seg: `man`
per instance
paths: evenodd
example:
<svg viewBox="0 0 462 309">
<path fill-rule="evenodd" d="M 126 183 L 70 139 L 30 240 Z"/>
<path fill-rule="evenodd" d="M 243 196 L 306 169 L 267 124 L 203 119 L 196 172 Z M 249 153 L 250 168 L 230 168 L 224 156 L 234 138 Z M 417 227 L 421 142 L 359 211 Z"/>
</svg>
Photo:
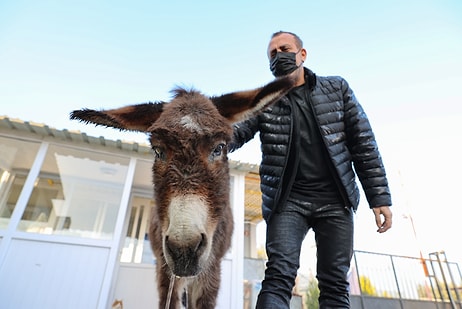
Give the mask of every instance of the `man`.
<svg viewBox="0 0 462 309">
<path fill-rule="evenodd" d="M 285 97 L 256 117 L 235 125 L 234 140 L 231 150 L 238 148 L 251 139 L 259 130 L 261 139 L 262 159 L 260 169 L 263 216 L 267 224 L 266 250 L 268 257 L 267 267 L 257 303 L 257 308 L 288 308 L 298 268 L 302 241 L 310 229 L 314 230 L 317 249 L 317 276 L 320 292 L 319 300 L 320 308 L 349 308 L 349 285 L 347 277 L 353 252 L 353 213 L 359 204 L 359 192 L 355 179 L 357 175 L 373 212 L 379 233 L 386 232 L 392 226 L 391 198 L 384 168 L 372 130 L 366 115 L 345 80 L 340 77 L 325 77 L 317 76 L 302 65 L 308 56 L 300 38 L 294 33 L 281 31 L 273 34 L 268 47 L 268 56 L 272 73 L 276 77 L 292 74 L 297 84 Z"/>
</svg>

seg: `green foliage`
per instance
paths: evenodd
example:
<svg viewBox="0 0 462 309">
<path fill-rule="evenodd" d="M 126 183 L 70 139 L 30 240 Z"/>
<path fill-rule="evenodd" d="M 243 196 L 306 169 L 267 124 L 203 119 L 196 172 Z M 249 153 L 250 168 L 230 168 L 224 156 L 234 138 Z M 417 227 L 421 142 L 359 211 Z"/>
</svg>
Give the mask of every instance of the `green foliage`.
<svg viewBox="0 0 462 309">
<path fill-rule="evenodd" d="M 446 301 L 450 300 L 446 285 L 443 280 L 433 281 L 433 288 L 436 299 L 441 299 Z M 418 295 L 420 299 L 434 299 L 432 288 L 427 282 L 426 284 L 417 286 Z M 457 291 L 462 288 L 457 286 L 452 283 L 449 283 L 449 291 L 450 289 L 452 299 L 458 299 Z"/>
<path fill-rule="evenodd" d="M 429 283 L 424 283 L 426 284 L 419 284 L 417 287 L 417 292 L 420 300 L 421 299 L 429 300 L 434 298 L 433 293 L 431 287 Z"/>
<path fill-rule="evenodd" d="M 319 296 L 318 281 L 313 277 L 309 280 L 308 287 L 307 286 L 306 296 L 305 300 L 306 308 L 313 309 L 317 309 L 319 308 L 319 304 L 318 300 Z"/>
</svg>

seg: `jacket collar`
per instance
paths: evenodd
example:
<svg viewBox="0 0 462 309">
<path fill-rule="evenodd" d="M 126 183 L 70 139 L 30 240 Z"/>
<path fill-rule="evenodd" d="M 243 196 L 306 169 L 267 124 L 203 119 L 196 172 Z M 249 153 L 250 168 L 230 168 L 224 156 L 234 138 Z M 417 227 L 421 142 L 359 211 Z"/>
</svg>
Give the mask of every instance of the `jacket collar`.
<svg viewBox="0 0 462 309">
<path fill-rule="evenodd" d="M 305 86 L 309 87 L 308 88 L 308 91 L 312 91 L 315 88 L 317 79 L 316 78 L 316 74 L 309 69 L 305 67 L 304 66 L 305 78 Z M 287 105 L 288 103 L 289 105 L 289 100 L 287 97 L 287 95 L 286 95 L 280 99 L 280 103 L 281 102 Z"/>
<path fill-rule="evenodd" d="M 316 85 L 316 74 L 309 69 L 305 67 L 304 66 L 305 78 L 305 83 L 308 88 L 310 91 L 313 90 Z"/>
</svg>

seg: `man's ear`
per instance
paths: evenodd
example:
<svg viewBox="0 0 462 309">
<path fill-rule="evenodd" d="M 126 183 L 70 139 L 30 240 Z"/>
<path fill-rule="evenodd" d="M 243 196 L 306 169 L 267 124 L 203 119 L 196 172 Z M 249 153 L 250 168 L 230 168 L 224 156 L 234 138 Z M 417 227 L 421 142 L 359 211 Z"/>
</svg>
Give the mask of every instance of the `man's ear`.
<svg viewBox="0 0 462 309">
<path fill-rule="evenodd" d="M 303 62 L 305 62 L 307 57 L 307 50 L 304 48 L 302 48 L 300 53 L 301 53 L 302 58 Z"/>
</svg>

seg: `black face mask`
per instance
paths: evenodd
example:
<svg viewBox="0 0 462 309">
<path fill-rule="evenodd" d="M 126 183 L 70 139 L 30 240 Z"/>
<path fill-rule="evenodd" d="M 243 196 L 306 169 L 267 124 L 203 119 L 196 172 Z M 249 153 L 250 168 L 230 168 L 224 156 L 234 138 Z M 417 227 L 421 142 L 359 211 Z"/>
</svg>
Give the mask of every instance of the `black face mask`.
<svg viewBox="0 0 462 309">
<path fill-rule="evenodd" d="M 275 56 L 270 60 L 270 69 L 272 73 L 275 77 L 280 77 L 291 73 L 296 70 L 300 66 L 297 66 L 296 61 L 296 53 L 290 52 L 277 52 Z M 303 61 L 302 63 L 299 65 L 302 65 Z"/>
</svg>

